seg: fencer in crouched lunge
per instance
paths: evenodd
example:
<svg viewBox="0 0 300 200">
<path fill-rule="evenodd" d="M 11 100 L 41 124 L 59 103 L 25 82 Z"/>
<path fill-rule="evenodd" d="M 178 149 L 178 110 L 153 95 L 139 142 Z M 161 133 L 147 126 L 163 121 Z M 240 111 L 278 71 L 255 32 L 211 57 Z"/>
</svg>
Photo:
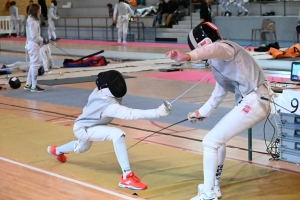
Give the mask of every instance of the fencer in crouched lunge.
<svg viewBox="0 0 300 200">
<path fill-rule="evenodd" d="M 59 18 L 59 16 L 57 16 L 57 2 L 56 0 L 52 0 L 51 3 L 51 4 L 48 10 L 48 39 L 53 41 L 57 41 L 58 39 L 55 32 L 55 25 L 54 20 L 60 19 Z"/>
<path fill-rule="evenodd" d="M 128 158 L 125 140 L 126 133 L 117 127 L 107 126 L 114 118 L 117 118 L 126 120 L 149 119 L 162 117 L 168 115 L 169 111 L 163 104 L 156 109 L 150 109 L 144 110 L 129 108 L 121 105 L 123 98 L 127 91 L 126 83 L 121 73 L 115 70 L 110 70 L 99 73 L 96 82 L 96 86 L 97 86 L 89 96 L 87 105 L 83 108 L 83 112 L 75 121 L 73 129 L 74 134 L 78 140 L 70 142 L 58 147 L 54 146 L 49 146 L 47 149 L 48 153 L 55 156 L 58 161 L 65 162 L 66 158 L 65 153 L 73 151 L 76 153 L 83 153 L 89 150 L 93 142 L 109 140 L 113 142 L 115 153 L 118 161 L 123 173 L 120 177 L 119 182 L 119 187 L 137 190 L 142 190 L 147 188 L 146 184 L 142 183 L 136 175 L 131 170 Z"/>
<path fill-rule="evenodd" d="M 250 54 L 243 48 L 232 41 L 222 40 L 217 27 L 211 23 L 207 22 L 203 22 L 190 31 L 188 38 L 188 43 L 192 51 L 185 54 L 177 50 L 166 52 L 170 57 L 176 61 L 180 62 L 184 61 L 207 60 L 211 67 L 216 83 L 215 87 L 210 97 L 204 105 L 199 109 L 192 112 L 188 113 L 188 119 L 194 123 L 210 117 L 224 99 L 228 92 L 235 93 L 235 105 L 230 112 L 225 115 L 206 135 L 203 140 L 203 164 L 204 184 L 198 184 L 198 195 L 191 200 L 216 200 L 222 196 L 219 183 L 226 154 L 226 142 L 262 121 L 268 116 L 270 109 L 270 102 L 261 99 L 262 96 L 270 99 L 273 93 L 267 80 L 265 74 Z"/>
<path fill-rule="evenodd" d="M 134 15 L 133 11 L 132 10 L 128 4 L 123 1 L 125 0 L 119 0 L 119 1 L 115 6 L 114 8 L 113 21 L 115 25 L 117 22 L 118 34 L 118 43 L 121 43 L 123 38 L 123 44 L 127 44 L 126 38 L 127 36 L 129 22 L 129 18 Z M 118 13 L 118 18 L 116 22 L 116 17 Z"/>
<path fill-rule="evenodd" d="M 43 92 L 44 90 L 37 85 L 37 80 L 38 70 L 40 67 L 40 46 L 44 43 L 44 39 L 40 36 L 40 31 L 39 18 L 41 13 L 41 9 L 40 5 L 36 4 L 32 4 L 29 9 L 29 15 L 27 19 L 26 26 L 26 45 L 25 47 L 27 51 L 28 52 L 30 65 L 27 77 L 26 84 L 24 87 L 24 90 L 29 90 L 32 92 Z"/>
</svg>

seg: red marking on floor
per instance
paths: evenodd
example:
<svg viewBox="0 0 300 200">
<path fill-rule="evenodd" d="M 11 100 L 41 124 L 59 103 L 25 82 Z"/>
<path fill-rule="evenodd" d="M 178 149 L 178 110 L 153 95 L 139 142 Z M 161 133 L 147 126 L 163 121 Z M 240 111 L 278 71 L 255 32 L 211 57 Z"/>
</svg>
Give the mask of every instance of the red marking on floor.
<svg viewBox="0 0 300 200">
<path fill-rule="evenodd" d="M 76 116 L 78 116 L 82 113 L 75 113 L 77 114 L 73 114 L 72 116 L 64 116 L 56 117 L 51 119 L 45 120 L 45 122 L 49 122 L 60 119 L 70 119 L 71 117 L 71 120 L 76 120 L 74 119 L 78 117 Z M 73 116 L 75 117 L 72 117 Z"/>
<path fill-rule="evenodd" d="M 58 43 L 67 44 L 79 44 L 96 45 L 115 46 L 143 47 L 162 48 L 171 48 L 169 49 L 178 48 L 182 48 L 189 49 L 189 48 L 188 44 L 167 43 L 160 43 L 156 42 L 150 43 L 152 42 L 129 42 L 125 45 L 121 44 L 118 44 L 117 41 L 111 41 L 91 40 L 84 40 L 64 39 L 60 39 L 59 41 L 55 42 L 50 41 L 51 43 L 60 44 Z M 1 40 L 16 41 L 26 41 L 26 38 L 1 38 Z"/>
</svg>

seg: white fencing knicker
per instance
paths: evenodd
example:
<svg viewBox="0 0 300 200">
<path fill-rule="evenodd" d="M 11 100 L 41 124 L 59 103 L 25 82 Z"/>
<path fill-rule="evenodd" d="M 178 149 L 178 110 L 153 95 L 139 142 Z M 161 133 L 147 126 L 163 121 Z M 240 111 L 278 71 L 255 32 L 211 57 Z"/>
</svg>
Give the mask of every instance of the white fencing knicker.
<svg viewBox="0 0 300 200">
<path fill-rule="evenodd" d="M 123 37 L 123 42 L 126 42 L 127 32 L 128 32 L 129 18 L 128 20 L 129 15 L 128 14 L 126 15 L 118 16 L 118 18 L 117 25 L 116 25 L 118 29 L 118 42 L 120 43 L 122 40 L 122 35 Z"/>
</svg>

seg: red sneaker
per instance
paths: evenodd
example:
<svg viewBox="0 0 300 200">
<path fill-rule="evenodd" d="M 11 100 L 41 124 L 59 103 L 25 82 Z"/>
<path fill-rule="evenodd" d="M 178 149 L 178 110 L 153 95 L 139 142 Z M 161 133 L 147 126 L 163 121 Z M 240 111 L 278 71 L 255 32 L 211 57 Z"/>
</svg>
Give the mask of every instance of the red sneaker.
<svg viewBox="0 0 300 200">
<path fill-rule="evenodd" d="M 123 175 L 121 175 L 119 185 L 119 187 L 124 188 L 128 188 L 134 190 L 143 190 L 147 188 L 147 186 L 139 180 L 139 178 L 134 175 L 134 172 L 132 172 L 127 175 L 125 180 L 123 179 Z"/>
<path fill-rule="evenodd" d="M 58 161 L 63 163 L 66 162 L 67 158 L 64 154 L 65 153 L 62 153 L 58 155 L 56 153 L 56 146 L 48 146 L 47 150 L 48 154 L 55 156 Z"/>
</svg>

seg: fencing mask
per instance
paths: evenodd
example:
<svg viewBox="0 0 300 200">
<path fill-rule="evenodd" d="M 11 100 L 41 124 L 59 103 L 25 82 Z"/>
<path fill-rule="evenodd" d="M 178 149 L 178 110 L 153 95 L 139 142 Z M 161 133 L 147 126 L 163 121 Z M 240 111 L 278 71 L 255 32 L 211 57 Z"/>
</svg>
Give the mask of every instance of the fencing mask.
<svg viewBox="0 0 300 200">
<path fill-rule="evenodd" d="M 102 72 L 98 74 L 98 78 L 96 80 L 96 84 L 99 90 L 104 88 L 108 88 L 113 96 L 119 98 L 123 97 L 126 93 L 127 92 L 127 88 L 126 83 L 121 73 L 115 70 L 111 70 L 103 72 Z"/>
<path fill-rule="evenodd" d="M 196 48 L 207 45 L 221 39 L 221 37 L 218 32 L 218 28 L 213 24 L 209 22 L 202 22 L 189 32 L 188 38 L 187 38 L 190 49 L 193 50 Z"/>
<path fill-rule="evenodd" d="M 8 84 L 11 88 L 16 89 L 18 89 L 21 85 L 21 83 L 19 79 L 17 78 L 19 77 L 11 77 L 8 82 Z"/>
<path fill-rule="evenodd" d="M 38 75 L 41 76 L 45 73 L 44 68 L 42 65 L 38 70 Z"/>
</svg>

